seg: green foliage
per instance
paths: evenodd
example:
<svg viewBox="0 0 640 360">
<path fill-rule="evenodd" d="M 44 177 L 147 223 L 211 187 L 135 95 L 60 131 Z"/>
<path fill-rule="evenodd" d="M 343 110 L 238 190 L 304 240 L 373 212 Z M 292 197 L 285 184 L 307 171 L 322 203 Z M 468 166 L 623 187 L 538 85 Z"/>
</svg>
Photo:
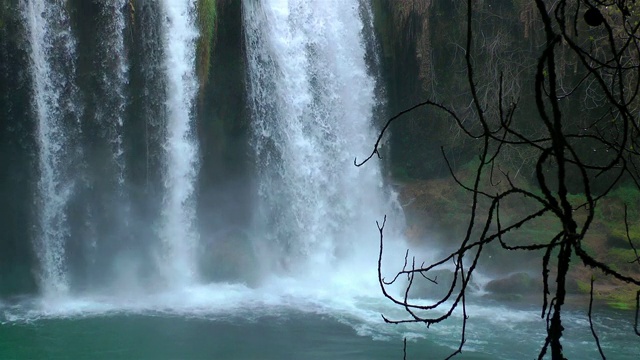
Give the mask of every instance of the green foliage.
<svg viewBox="0 0 640 360">
<path fill-rule="evenodd" d="M 580 193 L 576 194 L 568 194 L 567 196 L 567 200 L 571 203 L 574 208 L 586 203 L 587 200 L 585 195 L 583 193 Z"/>
<path fill-rule="evenodd" d="M 608 251 L 608 255 L 617 263 L 630 263 L 635 262 L 637 258 L 635 253 L 633 249 L 627 248 L 612 248 Z"/>
<path fill-rule="evenodd" d="M 635 306 L 627 301 L 608 301 L 607 304 L 608 305 L 612 308 L 620 310 L 632 310 Z"/>
<path fill-rule="evenodd" d="M 537 243 L 544 243 L 556 236 L 560 229 L 560 225 L 550 216 L 544 216 L 540 219 L 537 219 L 530 224 L 523 225 L 523 226 L 505 237 L 506 238 L 513 241 L 512 245 L 525 245 Z M 514 220 L 520 220 L 521 216 L 514 217 Z M 544 226 L 546 222 L 547 226 Z"/>
<path fill-rule="evenodd" d="M 622 186 L 612 191 L 611 196 L 613 198 L 618 199 L 628 204 L 629 217 L 633 218 L 637 218 L 640 213 L 639 209 L 640 201 L 640 191 L 636 187 L 628 186 Z"/>
<path fill-rule="evenodd" d="M 201 88 L 205 86 L 208 82 L 211 64 L 212 49 L 215 43 L 215 37 L 217 22 L 217 15 L 216 0 L 199 0 L 197 4 L 197 15 L 200 34 L 197 46 L 197 73 Z"/>
<path fill-rule="evenodd" d="M 604 300 L 610 307 L 621 310 L 630 310 L 635 309 L 635 292 L 628 288 L 620 289 L 614 292 L 610 293 L 605 296 L 602 296 L 602 300 Z"/>
<path fill-rule="evenodd" d="M 586 281 L 576 280 L 577 286 L 578 286 L 578 290 L 582 293 L 586 293 L 586 294 L 590 293 L 590 283 Z"/>
<path fill-rule="evenodd" d="M 614 246 L 627 247 L 629 242 L 627 235 L 627 228 L 624 221 L 624 207 L 627 206 L 628 235 L 635 246 L 640 246 L 640 190 L 634 187 L 627 186 L 623 186 L 613 190 L 608 196 L 599 202 L 595 212 L 596 220 L 604 225 Z"/>
<path fill-rule="evenodd" d="M 635 292 L 632 287 L 625 286 L 623 287 L 619 287 L 612 291 L 601 292 L 597 290 L 597 287 L 594 287 L 594 299 L 605 302 L 611 308 L 622 310 L 633 310 L 635 307 Z M 584 294 L 589 294 L 591 291 L 591 286 L 590 282 L 578 280 L 576 282 L 580 292 Z"/>
<path fill-rule="evenodd" d="M 636 224 L 630 225 L 628 230 L 629 232 L 627 238 L 627 230 L 623 224 L 618 224 L 610 225 L 610 238 L 616 246 L 628 246 L 630 239 L 634 246 L 640 246 L 640 224 Z"/>
</svg>

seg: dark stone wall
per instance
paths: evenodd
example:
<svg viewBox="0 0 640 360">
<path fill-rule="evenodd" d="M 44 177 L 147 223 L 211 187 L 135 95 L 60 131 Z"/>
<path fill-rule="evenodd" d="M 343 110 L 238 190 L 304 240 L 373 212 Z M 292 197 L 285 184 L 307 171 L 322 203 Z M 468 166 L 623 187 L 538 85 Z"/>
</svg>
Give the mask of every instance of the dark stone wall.
<svg viewBox="0 0 640 360">
<path fill-rule="evenodd" d="M 211 62 L 210 78 L 201 92 L 198 101 L 198 132 L 201 154 L 201 165 L 199 177 L 198 209 L 200 224 L 201 243 L 204 247 L 202 255 L 205 260 L 203 264 L 215 262 L 210 260 L 217 254 L 214 248 L 234 247 L 243 246 L 236 243 L 241 229 L 247 229 L 251 222 L 253 185 L 252 181 L 254 164 L 253 153 L 250 142 L 250 115 L 247 107 L 246 92 L 246 66 L 244 52 L 244 39 L 241 1 L 218 1 L 218 20 Z M 206 276 L 219 278 L 220 267 L 213 266 L 203 270 Z"/>
<path fill-rule="evenodd" d="M 394 115 L 427 99 L 438 100 L 442 96 L 443 77 L 455 70 L 455 62 L 448 47 L 436 47 L 442 42 L 452 42 L 458 35 L 457 27 L 449 23 L 444 30 L 442 20 L 446 19 L 450 20 L 455 12 L 453 3 L 436 1 L 413 1 L 402 2 L 387 0 L 374 0 L 374 6 L 376 31 L 382 45 L 383 60 L 382 65 L 388 96 L 389 114 Z M 451 123 L 443 113 L 432 108 L 423 107 L 411 112 L 395 122 L 391 129 L 391 169 L 394 177 L 399 179 L 416 178 L 424 179 L 445 176 L 448 172 L 441 151 L 441 146 L 452 145 L 449 140 Z M 467 157 L 458 149 L 447 146 L 447 153 L 455 160 L 466 161 Z"/>
<path fill-rule="evenodd" d="M 33 134 L 35 130 L 30 103 L 31 98 L 30 85 L 31 80 L 27 71 L 28 57 L 23 40 L 23 30 L 17 9 L 17 1 L 0 0 L 0 295 L 35 291 L 35 280 L 31 267 L 34 256 L 30 240 L 32 229 L 32 193 L 36 185 L 33 179 L 36 169 L 34 165 L 35 155 L 33 151 L 35 144 Z"/>
</svg>

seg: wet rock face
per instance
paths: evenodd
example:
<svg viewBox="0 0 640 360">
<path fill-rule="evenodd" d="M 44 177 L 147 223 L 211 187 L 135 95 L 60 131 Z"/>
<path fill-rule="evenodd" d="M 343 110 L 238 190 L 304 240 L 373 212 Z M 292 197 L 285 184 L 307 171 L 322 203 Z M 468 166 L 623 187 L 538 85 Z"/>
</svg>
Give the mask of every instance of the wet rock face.
<svg viewBox="0 0 640 360">
<path fill-rule="evenodd" d="M 514 273 L 502 278 L 495 279 L 488 282 L 484 289 L 494 294 L 498 294 L 502 295 L 511 294 L 527 295 L 528 294 L 539 293 L 542 285 L 539 279 L 535 279 L 528 274 L 520 272 L 521 273 Z"/>
</svg>

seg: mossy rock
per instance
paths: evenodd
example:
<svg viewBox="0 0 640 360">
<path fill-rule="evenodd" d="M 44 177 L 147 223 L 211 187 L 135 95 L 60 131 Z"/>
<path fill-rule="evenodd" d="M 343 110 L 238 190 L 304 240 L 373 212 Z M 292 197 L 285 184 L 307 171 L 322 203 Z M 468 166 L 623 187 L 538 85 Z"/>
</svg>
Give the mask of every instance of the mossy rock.
<svg viewBox="0 0 640 360">
<path fill-rule="evenodd" d="M 538 280 L 523 272 L 519 272 L 510 275 L 506 277 L 492 280 L 485 285 L 485 290 L 486 290 L 494 294 L 507 295 L 526 295 L 540 292 L 542 285 Z"/>
</svg>

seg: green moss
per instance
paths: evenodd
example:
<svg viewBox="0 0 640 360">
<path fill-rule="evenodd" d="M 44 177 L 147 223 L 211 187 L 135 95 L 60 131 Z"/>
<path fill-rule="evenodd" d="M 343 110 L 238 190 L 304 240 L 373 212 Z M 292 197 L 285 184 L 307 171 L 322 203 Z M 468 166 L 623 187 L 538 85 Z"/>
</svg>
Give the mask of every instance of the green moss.
<svg viewBox="0 0 640 360">
<path fill-rule="evenodd" d="M 215 43 L 215 37 L 217 22 L 217 15 L 216 0 L 199 0 L 197 4 L 197 13 L 200 35 L 197 46 L 197 73 L 201 88 L 207 84 L 209 77 L 211 62 L 212 49 Z"/>
<path fill-rule="evenodd" d="M 632 303 L 626 302 L 621 302 L 609 301 L 611 302 L 607 302 L 607 305 L 615 309 L 622 310 L 630 310 L 634 309 L 634 305 Z"/>
<path fill-rule="evenodd" d="M 615 263 L 631 263 L 637 260 L 636 254 L 633 249 L 613 248 L 608 251 L 608 254 L 612 259 Z"/>
<path fill-rule="evenodd" d="M 518 229 L 509 235 L 505 236 L 506 239 L 513 240 L 516 242 L 511 245 L 526 245 L 544 243 L 548 243 L 556 236 L 560 228 L 553 223 L 548 227 L 541 226 L 537 227 L 528 224 Z"/>
<path fill-rule="evenodd" d="M 625 288 L 614 292 L 604 297 L 604 299 L 608 306 L 616 309 L 625 310 L 631 310 L 635 308 L 635 292 L 630 290 L 629 288 Z"/>
<path fill-rule="evenodd" d="M 591 286 L 589 282 L 582 281 L 578 280 L 576 280 L 577 286 L 578 286 L 578 290 L 582 293 L 590 293 L 590 288 Z"/>
<path fill-rule="evenodd" d="M 611 197 L 616 198 L 624 202 L 628 205 L 629 216 L 636 218 L 640 213 L 639 209 L 640 201 L 640 191 L 638 188 L 630 186 L 623 186 L 616 189 L 611 193 Z"/>
<path fill-rule="evenodd" d="M 610 224 L 612 228 L 611 229 L 611 236 L 616 237 L 621 239 L 628 244 L 627 231 L 627 227 L 623 224 Z M 631 239 L 634 243 L 640 240 L 640 224 L 634 224 L 629 226 L 628 230 L 628 234 Z"/>
<path fill-rule="evenodd" d="M 604 222 L 609 231 L 609 239 L 612 246 L 628 248 L 629 246 L 629 238 L 634 246 L 640 248 L 640 224 L 630 224 L 628 230 L 628 237 L 627 234 L 627 229 L 622 221 L 617 223 L 612 221 L 610 222 Z"/>
<path fill-rule="evenodd" d="M 586 203 L 587 201 L 586 196 L 582 193 L 578 193 L 580 194 L 568 194 L 567 196 L 567 200 L 571 203 L 572 207 L 576 208 Z"/>
<path fill-rule="evenodd" d="M 600 293 L 594 289 L 594 299 L 603 301 L 611 308 L 623 310 L 631 310 L 635 308 L 635 290 L 629 286 L 625 286 L 608 293 Z M 589 282 L 577 280 L 578 289 L 581 293 L 590 294 L 591 286 Z"/>
<path fill-rule="evenodd" d="M 610 222 L 612 221 L 618 223 L 623 221 L 624 217 L 624 206 L 626 203 L 628 219 L 638 219 L 640 216 L 640 191 L 636 187 L 622 186 L 612 191 L 603 201 L 602 206 L 598 206 L 596 210 L 596 216 L 606 222 Z"/>
<path fill-rule="evenodd" d="M 640 246 L 640 190 L 634 187 L 627 186 L 623 186 L 614 190 L 605 198 L 599 201 L 595 210 L 595 222 L 603 224 L 608 234 L 610 245 L 616 247 L 629 247 L 629 241 L 624 220 L 625 204 L 627 209 L 628 235 L 635 247 Z"/>
</svg>

